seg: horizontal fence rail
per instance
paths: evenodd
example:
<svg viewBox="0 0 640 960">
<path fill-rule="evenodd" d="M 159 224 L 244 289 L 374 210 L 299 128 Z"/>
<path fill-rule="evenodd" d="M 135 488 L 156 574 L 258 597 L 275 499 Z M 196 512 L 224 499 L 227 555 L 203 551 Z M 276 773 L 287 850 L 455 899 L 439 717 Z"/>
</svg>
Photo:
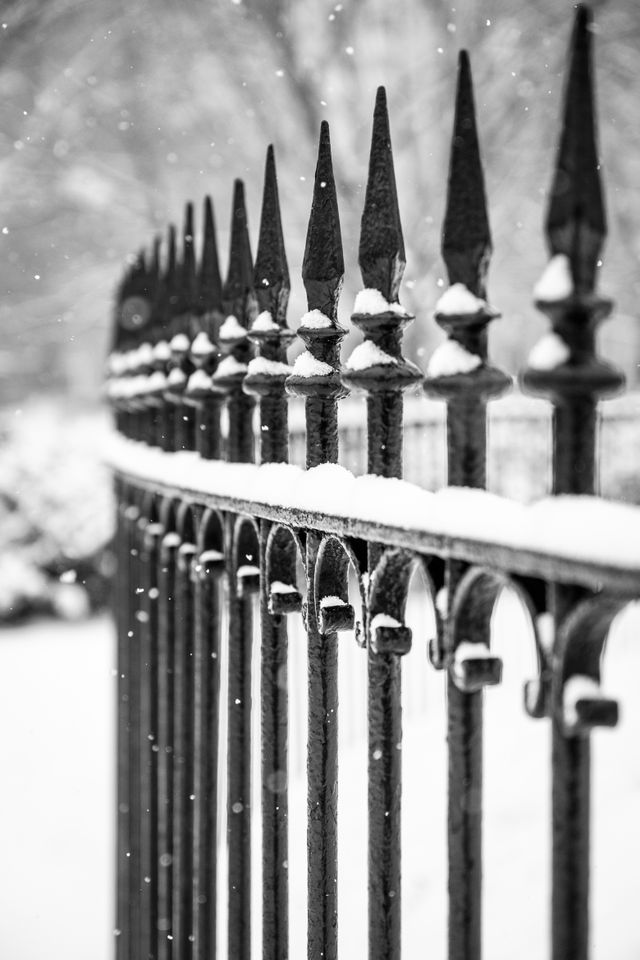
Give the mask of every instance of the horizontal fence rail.
<svg viewBox="0 0 640 960">
<path fill-rule="evenodd" d="M 328 124 L 322 125 L 302 274 L 309 308 L 295 334 L 286 324 L 289 284 L 273 148 L 268 149 L 257 255 L 252 261 L 242 182 L 235 181 L 228 272 L 220 279 L 212 203 L 206 199 L 200 260 L 195 251 L 193 208 L 187 205 L 181 255 L 171 227 L 163 259 L 159 241 L 128 270 L 119 288 L 107 389 L 119 431 L 110 449 L 118 499 L 116 602 L 118 638 L 118 960 L 212 960 L 224 935 L 223 957 L 249 960 L 258 924 L 264 960 L 289 957 L 289 680 L 288 617 L 301 615 L 306 637 L 308 671 L 307 832 L 307 953 L 309 960 L 335 960 L 338 952 L 338 635 L 354 629 L 367 679 L 369 960 L 399 960 L 401 938 L 402 660 L 413 648 L 405 612 L 412 577 L 420 570 L 434 604 L 437 628 L 429 643 L 429 664 L 443 673 L 447 697 L 449 959 L 480 960 L 482 908 L 483 690 L 501 682 L 502 663 L 491 647 L 491 614 L 502 590 L 513 586 L 531 616 L 537 671 L 525 687 L 525 712 L 550 724 L 552 744 L 552 958 L 586 960 L 589 952 L 590 732 L 617 723 L 619 707 L 601 689 L 601 657 L 611 623 L 628 601 L 640 596 L 640 510 L 596 498 L 597 403 L 622 389 L 622 376 L 596 354 L 595 329 L 612 307 L 594 288 L 606 228 L 595 137 L 589 12 L 579 6 L 572 38 L 563 122 L 546 224 L 550 261 L 536 289 L 536 303 L 552 327 L 533 350 L 520 380 L 523 389 L 550 401 L 552 496 L 528 507 L 487 493 L 487 402 L 509 390 L 512 378 L 488 361 L 488 326 L 498 313 L 488 304 L 486 281 L 491 242 L 468 55 L 460 56 L 442 251 L 451 284 L 436 306 L 435 319 L 447 335 L 424 373 L 402 355 L 402 333 L 412 318 L 397 302 L 405 263 L 385 91 L 377 94 L 359 253 L 363 284 L 351 320 L 364 338 L 343 364 L 339 350 L 346 331 L 336 320 L 344 263 Z M 445 404 L 447 489 L 434 493 L 402 480 L 403 444 L 426 443 L 403 424 L 404 392 L 419 389 Z M 359 429 L 367 475 L 354 477 L 340 462 L 338 409 L 350 391 L 366 398 L 366 427 Z M 304 402 L 304 466 L 288 463 L 290 450 L 289 394 Z M 259 793 L 261 852 L 252 841 L 252 809 Z M 261 875 L 262 907 L 252 916 L 252 875 Z M 305 348 L 290 366 L 286 352 L 297 336 Z M 252 754 L 260 755 L 259 792 L 252 780 Z"/>
</svg>

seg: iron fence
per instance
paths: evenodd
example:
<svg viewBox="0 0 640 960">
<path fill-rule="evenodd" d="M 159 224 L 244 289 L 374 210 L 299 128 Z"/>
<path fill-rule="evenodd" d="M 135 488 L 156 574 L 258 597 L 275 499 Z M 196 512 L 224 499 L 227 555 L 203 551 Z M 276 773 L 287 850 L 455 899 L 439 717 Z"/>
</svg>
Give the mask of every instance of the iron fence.
<svg viewBox="0 0 640 960">
<path fill-rule="evenodd" d="M 377 94 L 359 256 L 364 285 L 351 320 L 364 338 L 342 366 L 337 308 L 344 269 L 328 124 L 322 124 L 303 270 L 309 308 L 295 334 L 285 323 L 289 286 L 273 150 L 268 150 L 257 257 L 252 263 L 242 182 L 235 183 L 228 273 L 221 283 L 212 204 L 205 200 L 202 254 L 196 258 L 192 206 L 187 206 L 181 257 L 171 227 L 163 263 L 159 241 L 127 271 L 119 291 L 108 390 L 121 438 L 113 448 L 118 503 L 116 608 L 119 641 L 118 958 L 210 958 L 216 955 L 217 883 L 226 886 L 227 956 L 239 960 L 251 954 L 251 924 L 261 923 L 264 960 L 288 957 L 288 744 L 287 617 L 302 613 L 308 648 L 308 957 L 313 960 L 337 957 L 337 827 L 338 635 L 355 627 L 368 679 L 369 960 L 400 957 L 401 853 L 401 659 L 412 651 L 404 609 L 411 577 L 420 568 L 436 603 L 437 634 L 429 642 L 429 663 L 443 673 L 447 691 L 449 960 L 478 959 L 481 950 L 483 689 L 500 682 L 502 665 L 489 646 L 491 610 L 505 584 L 515 587 L 531 614 L 538 671 L 524 691 L 530 717 L 548 720 L 552 739 L 552 957 L 557 960 L 588 957 L 590 732 L 597 725 L 616 725 L 619 707 L 600 690 L 600 658 L 612 618 L 640 589 L 640 557 L 631 542 L 640 525 L 636 510 L 595 500 L 597 402 L 621 389 L 622 376 L 595 353 L 595 328 L 612 307 L 594 288 L 605 228 L 593 112 L 590 13 L 580 6 L 572 39 L 562 129 L 547 218 L 550 263 L 537 288 L 537 305 L 550 319 L 551 331 L 532 353 L 520 384 L 551 403 L 553 499 L 539 507 L 517 509 L 482 492 L 486 485 L 487 401 L 509 389 L 512 378 L 489 363 L 486 328 L 497 314 L 487 303 L 486 276 L 491 245 L 468 56 L 460 57 L 442 250 L 451 285 L 434 312 L 447 337 L 424 373 L 402 356 L 402 331 L 411 318 L 397 302 L 404 263 L 385 91 Z M 448 487 L 473 488 L 433 495 L 402 482 L 403 392 L 420 387 L 445 404 Z M 368 477 L 354 479 L 339 468 L 338 405 L 350 390 L 365 394 Z M 260 853 L 251 844 L 251 710 L 261 713 L 262 916 L 251 918 L 251 869 Z M 288 394 L 304 399 L 306 471 L 288 464 Z M 256 618 L 260 634 L 260 698 L 251 704 L 251 644 Z M 227 875 L 217 872 L 216 816 L 226 806 Z M 217 768 L 221 729 L 226 729 L 227 790 L 221 797 Z M 542 612 L 554 619 L 553 643 L 544 643 L 538 628 Z M 306 348 L 291 368 L 285 352 L 297 335 Z M 221 699 L 220 661 L 225 654 L 227 691 Z M 348 593 L 349 570 L 356 574 L 356 597 Z"/>
</svg>

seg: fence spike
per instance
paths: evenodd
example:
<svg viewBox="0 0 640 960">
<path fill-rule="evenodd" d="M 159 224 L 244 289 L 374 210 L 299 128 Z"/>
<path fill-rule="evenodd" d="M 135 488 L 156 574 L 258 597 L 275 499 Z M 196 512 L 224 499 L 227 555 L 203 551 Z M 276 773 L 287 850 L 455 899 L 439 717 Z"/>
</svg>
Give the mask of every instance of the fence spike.
<svg viewBox="0 0 640 960">
<path fill-rule="evenodd" d="M 253 269 L 245 202 L 244 185 L 242 180 L 236 179 L 234 183 L 229 261 L 227 276 L 223 289 L 223 298 L 224 308 L 228 314 L 236 316 L 241 325 L 246 325 L 245 316 L 253 288 Z"/>
<path fill-rule="evenodd" d="M 573 32 L 570 44 L 570 66 L 565 90 L 562 128 L 548 210 L 546 226 L 549 247 L 552 255 L 563 254 L 569 258 L 576 293 L 593 293 L 598 259 L 607 231 L 603 196 L 599 169 L 592 69 L 591 38 L 591 11 L 581 3 L 577 9 Z"/>
<path fill-rule="evenodd" d="M 214 212 L 211 197 L 207 196 L 204 202 L 204 223 L 203 242 L 199 276 L 199 299 L 200 307 L 203 312 L 216 311 L 222 311 L 222 286 L 217 247 Z"/>
<path fill-rule="evenodd" d="M 166 261 L 164 275 L 164 282 L 166 294 L 165 306 L 166 312 L 165 320 L 167 335 L 170 336 L 170 328 L 171 320 L 174 314 L 177 301 L 176 283 L 177 265 L 176 230 L 175 225 L 170 224 L 167 233 L 167 246 Z"/>
<path fill-rule="evenodd" d="M 468 52 L 462 49 L 459 55 L 456 101 L 449 169 L 446 210 L 442 234 L 442 253 L 448 272 L 450 284 L 463 283 L 473 294 L 484 299 L 486 295 L 485 280 L 492 247 L 475 113 L 471 68 Z"/>
<path fill-rule="evenodd" d="M 162 239 L 159 235 L 155 235 L 152 243 L 150 265 L 150 270 L 153 277 L 157 279 L 160 274 L 160 263 Z"/>
<path fill-rule="evenodd" d="M 149 327 L 146 339 L 152 343 L 157 340 L 161 329 L 162 286 L 161 277 L 161 251 L 162 243 L 160 235 L 155 235 L 151 247 L 149 274 L 149 296 L 151 308 L 151 313 Z"/>
<path fill-rule="evenodd" d="M 337 315 L 337 303 L 344 276 L 344 263 L 339 214 L 333 169 L 329 126 L 326 121 L 322 121 L 311 211 L 308 227 L 302 270 L 302 275 L 310 310 L 318 309 L 335 322 Z"/>
<path fill-rule="evenodd" d="M 182 312 L 189 313 L 194 309 L 197 301 L 197 281 L 194 236 L 194 210 L 192 202 L 188 202 L 185 206 L 185 212 L 183 234 L 183 246 L 180 289 L 180 307 Z"/>
<path fill-rule="evenodd" d="M 359 250 L 359 262 L 365 287 L 379 290 L 388 302 L 397 302 L 400 284 L 406 263 L 404 243 L 399 212 L 385 87 L 380 86 L 377 92 L 373 124 L 368 177 L 364 207 L 361 220 L 361 230 Z"/>
<path fill-rule="evenodd" d="M 245 392 L 259 397 L 261 426 L 260 441 L 260 462 L 285 462 L 288 458 L 287 402 L 284 389 L 285 380 L 292 371 L 287 364 L 286 349 L 295 335 L 286 325 L 286 313 L 290 284 L 281 221 L 273 146 L 268 146 L 259 239 L 254 276 L 255 294 L 259 312 L 247 336 L 258 347 L 258 357 L 248 365 L 248 373 L 243 385 Z"/>
<path fill-rule="evenodd" d="M 245 203 L 244 186 L 242 180 L 236 179 L 234 183 L 229 263 L 226 281 L 223 288 L 223 307 L 227 316 L 218 333 L 219 344 L 225 355 L 212 377 L 212 385 L 214 390 L 227 398 L 227 406 L 229 421 L 226 454 L 227 459 L 234 462 L 253 462 L 255 455 L 255 440 L 253 434 L 252 419 L 255 400 L 242 392 L 242 386 L 253 351 L 252 345 L 247 336 L 247 330 L 250 326 L 254 311 L 253 268 Z"/>
<path fill-rule="evenodd" d="M 190 358 L 194 368 L 186 387 L 186 402 L 195 409 L 195 435 L 196 449 L 204 459 L 217 459 L 221 453 L 220 409 L 223 401 L 221 395 L 213 391 L 211 377 L 218 364 L 219 349 L 216 340 L 222 316 L 222 288 L 215 233 L 215 223 L 211 198 L 207 196 L 204 202 L 204 224 L 201 259 L 198 273 L 196 318 L 195 319 L 196 335 L 191 343 Z"/>
<path fill-rule="evenodd" d="M 281 219 L 274 151 L 270 144 L 267 151 L 261 219 L 258 246 L 254 271 L 254 281 L 255 293 L 260 311 L 269 311 L 275 321 L 283 325 L 290 291 L 290 282 Z"/>
</svg>

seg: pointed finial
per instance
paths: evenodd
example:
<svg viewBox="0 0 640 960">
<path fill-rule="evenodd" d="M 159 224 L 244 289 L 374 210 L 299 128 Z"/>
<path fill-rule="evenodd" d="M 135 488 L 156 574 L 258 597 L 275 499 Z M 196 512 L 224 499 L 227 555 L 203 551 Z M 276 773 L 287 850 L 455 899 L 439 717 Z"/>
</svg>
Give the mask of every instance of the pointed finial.
<svg viewBox="0 0 640 960">
<path fill-rule="evenodd" d="M 398 204 L 385 88 L 380 86 L 377 93 L 374 115 L 368 178 L 364 207 L 361 222 L 359 261 L 365 287 L 379 290 L 388 302 L 397 302 L 400 283 L 406 262 Z"/>
<path fill-rule="evenodd" d="M 591 13 L 585 5 L 579 4 L 570 45 L 570 66 L 565 92 L 563 123 L 550 199 L 546 225 L 549 246 L 552 255 L 563 254 L 569 258 L 576 293 L 591 293 L 595 285 L 596 265 L 606 233 L 606 221 L 599 169 L 591 60 Z"/>
<path fill-rule="evenodd" d="M 168 228 L 167 239 L 167 250 L 164 277 L 164 282 L 166 297 L 165 301 L 166 317 L 169 322 L 175 314 L 178 300 L 177 293 L 177 246 L 176 237 L 177 233 L 175 225 L 171 224 Z"/>
<path fill-rule="evenodd" d="M 302 274 L 307 296 L 309 310 L 317 309 L 335 321 L 337 313 L 337 304 L 344 273 L 344 264 L 339 216 L 331 153 L 329 126 L 324 120 L 321 127 L 312 205 L 307 234 L 302 270 Z"/>
<path fill-rule="evenodd" d="M 205 312 L 216 310 L 222 311 L 222 285 L 217 248 L 214 213 L 212 199 L 207 195 L 204 204 L 204 226 L 202 255 L 199 276 L 199 301 L 201 310 Z"/>
<path fill-rule="evenodd" d="M 165 267 L 165 276 L 167 280 L 171 280 L 175 277 L 176 265 L 176 229 L 174 225 L 170 223 L 167 233 L 167 257 Z"/>
<path fill-rule="evenodd" d="M 271 144 L 267 150 L 262 208 L 259 239 L 254 272 L 255 293 L 260 311 L 269 311 L 275 321 L 282 325 L 285 318 L 290 289 L 289 275 L 285 249 L 280 210 L 274 152 Z"/>
<path fill-rule="evenodd" d="M 253 270 L 244 193 L 244 182 L 236 178 L 234 185 L 229 262 L 227 277 L 223 290 L 224 309 L 230 314 L 235 315 L 241 324 L 245 324 L 245 316 L 247 305 L 253 289 Z"/>
<path fill-rule="evenodd" d="M 147 266 L 147 259 L 145 249 L 140 249 L 137 254 L 133 267 L 131 277 L 131 294 L 138 297 L 143 297 L 147 296 L 150 288 L 150 278 Z"/>
<path fill-rule="evenodd" d="M 485 281 L 491 247 L 491 238 L 476 123 L 471 70 L 468 53 L 464 49 L 459 56 L 456 102 L 450 160 L 446 210 L 442 234 L 442 253 L 448 272 L 450 284 L 462 283 L 476 296 L 486 298 Z"/>
<path fill-rule="evenodd" d="M 163 295 L 161 272 L 161 246 L 162 242 L 160 236 L 156 235 L 153 240 L 151 248 L 149 275 L 149 292 L 151 307 L 152 328 L 149 333 L 152 339 L 158 334 L 162 309 L 161 307 Z"/>
<path fill-rule="evenodd" d="M 160 275 L 160 263 L 162 240 L 160 236 L 156 235 L 153 240 L 151 254 L 151 273 L 156 280 L 156 282 Z"/>
<path fill-rule="evenodd" d="M 185 211 L 183 235 L 183 248 L 180 289 L 181 310 L 188 312 L 192 311 L 195 305 L 197 292 L 196 287 L 196 268 L 194 234 L 194 212 L 193 205 L 190 201 L 185 207 Z"/>
</svg>

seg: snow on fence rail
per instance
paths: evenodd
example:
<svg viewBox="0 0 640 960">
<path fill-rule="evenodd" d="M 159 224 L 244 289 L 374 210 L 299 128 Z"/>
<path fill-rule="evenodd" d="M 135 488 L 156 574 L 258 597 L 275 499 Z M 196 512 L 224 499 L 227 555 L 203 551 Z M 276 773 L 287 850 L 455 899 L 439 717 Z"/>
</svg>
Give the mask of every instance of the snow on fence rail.
<svg viewBox="0 0 640 960">
<path fill-rule="evenodd" d="M 328 125 L 323 122 L 303 268 L 309 308 L 295 334 L 285 324 L 289 285 L 272 148 L 268 152 L 257 259 L 252 265 L 242 183 L 235 184 L 229 265 L 225 286 L 220 281 L 211 202 L 206 200 L 202 253 L 197 263 L 191 204 L 187 208 L 181 260 L 171 227 L 163 265 L 159 242 L 127 272 L 119 291 L 108 389 L 119 433 L 110 451 L 118 497 L 116 609 L 119 639 L 118 954 L 120 960 L 215 957 L 220 903 L 224 905 L 227 957 L 243 960 L 251 955 L 251 923 L 260 923 L 264 960 L 283 960 L 288 954 L 288 617 L 302 613 L 308 656 L 308 958 L 334 960 L 337 953 L 337 665 L 339 633 L 354 630 L 368 679 L 369 959 L 399 960 L 401 905 L 401 659 L 411 653 L 412 635 L 404 620 L 408 590 L 419 570 L 435 603 L 435 633 L 429 644 L 429 663 L 443 673 L 447 694 L 449 959 L 478 960 L 481 950 L 483 689 L 501 682 L 502 664 L 491 648 L 491 613 L 504 586 L 514 586 L 530 614 L 537 672 L 526 685 L 524 705 L 530 717 L 548 721 L 553 742 L 552 957 L 556 960 L 586 960 L 588 953 L 590 731 L 617 723 L 618 707 L 601 688 L 601 656 L 612 619 L 640 590 L 640 510 L 596 498 L 597 401 L 621 390 L 623 377 L 596 354 L 594 330 L 612 306 L 594 290 L 605 226 L 593 121 L 590 14 L 579 6 L 572 42 L 563 126 L 546 224 L 551 260 L 534 293 L 551 326 L 520 377 L 523 389 L 551 401 L 552 497 L 527 507 L 486 492 L 487 402 L 510 388 L 512 378 L 489 363 L 486 331 L 496 312 L 487 302 L 486 279 L 490 240 L 468 56 L 461 53 L 442 250 L 451 284 L 436 306 L 435 318 L 448 336 L 424 372 L 402 356 L 402 330 L 412 319 L 397 302 L 404 258 L 384 89 L 378 91 L 359 255 L 364 284 L 351 320 L 365 338 L 342 365 L 339 347 L 346 331 L 336 322 L 343 258 Z M 401 480 L 404 441 L 418 442 L 403 423 L 403 393 L 419 387 L 446 406 L 447 489 L 435 494 Z M 254 621 L 260 626 L 260 698 L 262 910 L 251 919 L 251 871 L 259 852 L 251 846 L 252 642 Z M 338 409 L 348 391 L 360 391 L 366 399 L 367 476 L 354 477 L 339 461 Z M 289 464 L 288 394 L 304 400 L 305 469 Z M 226 850 L 219 860 L 215 818 L 226 811 Z M 285 352 L 297 335 L 306 349 L 291 368 Z M 219 757 L 226 757 L 227 781 L 218 779 Z"/>
</svg>

